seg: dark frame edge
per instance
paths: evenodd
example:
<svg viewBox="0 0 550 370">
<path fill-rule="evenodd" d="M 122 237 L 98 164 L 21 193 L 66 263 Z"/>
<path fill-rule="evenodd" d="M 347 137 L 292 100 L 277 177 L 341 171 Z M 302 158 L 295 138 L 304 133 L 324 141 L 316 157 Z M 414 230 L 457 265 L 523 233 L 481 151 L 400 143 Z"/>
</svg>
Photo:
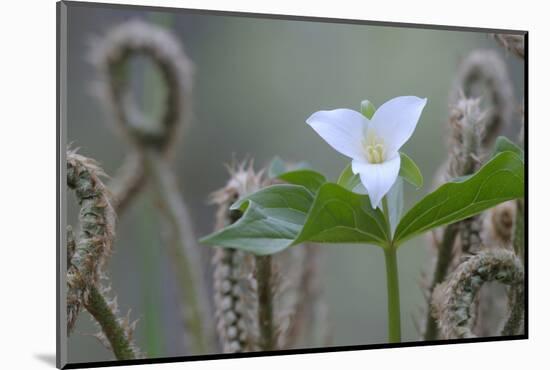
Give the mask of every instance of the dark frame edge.
<svg viewBox="0 0 550 370">
<path fill-rule="evenodd" d="M 523 125 L 523 133 L 525 164 L 525 185 L 524 208 L 523 207 L 525 222 L 524 244 L 524 261 L 523 261 L 525 272 L 525 294 L 524 311 L 523 324 L 525 336 L 529 340 L 529 72 L 529 32 L 525 32 L 524 39 L 523 81 L 524 87 L 523 98 L 524 100 L 523 115 L 524 120 Z"/>
</svg>

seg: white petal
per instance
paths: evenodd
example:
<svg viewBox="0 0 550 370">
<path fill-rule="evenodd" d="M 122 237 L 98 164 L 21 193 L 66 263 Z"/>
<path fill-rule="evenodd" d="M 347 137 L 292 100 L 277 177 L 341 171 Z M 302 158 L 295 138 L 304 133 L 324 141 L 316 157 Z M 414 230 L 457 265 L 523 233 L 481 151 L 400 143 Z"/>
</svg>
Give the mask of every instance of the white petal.
<svg viewBox="0 0 550 370">
<path fill-rule="evenodd" d="M 427 102 L 427 98 L 422 99 L 414 96 L 404 96 L 391 99 L 378 108 L 375 112 L 372 118 L 370 127 L 374 130 L 379 137 L 383 139 L 387 153 L 396 153 L 406 142 L 412 135 L 415 129 L 423 109 Z"/>
<path fill-rule="evenodd" d="M 369 122 L 361 113 L 348 109 L 337 109 L 329 111 L 319 111 L 311 115 L 306 121 L 329 145 L 339 152 L 353 159 L 359 159 L 364 158 L 362 147 L 362 140 L 364 136 L 364 131 Z"/>
<path fill-rule="evenodd" d="M 400 156 L 396 155 L 394 158 L 379 164 L 371 164 L 365 161 L 352 160 L 352 171 L 355 173 L 359 173 L 361 181 L 367 190 L 373 208 L 380 207 L 380 203 L 382 199 L 389 191 L 395 182 L 398 176 L 400 168 Z"/>
</svg>

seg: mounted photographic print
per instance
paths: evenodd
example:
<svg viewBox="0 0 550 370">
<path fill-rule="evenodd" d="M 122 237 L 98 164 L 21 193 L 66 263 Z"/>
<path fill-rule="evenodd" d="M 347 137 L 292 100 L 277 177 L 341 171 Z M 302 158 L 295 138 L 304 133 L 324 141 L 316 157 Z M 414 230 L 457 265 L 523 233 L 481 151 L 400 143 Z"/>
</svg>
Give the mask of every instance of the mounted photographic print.
<svg viewBox="0 0 550 370">
<path fill-rule="evenodd" d="M 57 367 L 71 368 L 410 346 L 527 338 L 527 218 L 527 97 L 526 82 L 527 32 L 231 12 L 73 2 L 58 2 L 58 350 Z"/>
</svg>

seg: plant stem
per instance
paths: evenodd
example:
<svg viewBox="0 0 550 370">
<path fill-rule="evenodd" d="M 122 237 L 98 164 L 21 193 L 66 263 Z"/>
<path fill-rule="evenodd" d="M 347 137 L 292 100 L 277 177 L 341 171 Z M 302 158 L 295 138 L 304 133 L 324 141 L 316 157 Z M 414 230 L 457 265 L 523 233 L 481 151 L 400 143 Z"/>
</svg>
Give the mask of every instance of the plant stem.
<svg viewBox="0 0 550 370">
<path fill-rule="evenodd" d="M 83 303 L 88 311 L 100 325 L 102 330 L 110 344 L 117 360 L 122 360 L 135 359 L 136 357 L 135 351 L 131 342 L 127 335 L 127 333 L 121 325 L 115 314 L 107 302 L 103 294 L 99 291 L 97 287 L 92 285 L 89 289 L 89 298 Z"/>
<path fill-rule="evenodd" d="M 524 259 L 524 200 L 519 198 L 516 202 L 517 211 L 516 212 L 515 225 L 513 241 L 514 250 L 517 256 L 523 261 Z"/>
<path fill-rule="evenodd" d="M 264 351 L 275 350 L 275 334 L 273 324 L 273 309 L 272 274 L 272 265 L 271 256 L 256 256 L 256 277 L 258 285 L 258 320 L 260 333 L 259 344 L 261 350 Z"/>
<path fill-rule="evenodd" d="M 396 248 L 392 245 L 391 245 L 384 249 L 386 267 L 387 283 L 388 315 L 388 334 L 390 343 L 399 343 L 401 340 L 401 327 L 400 308 L 399 285 Z"/>
<path fill-rule="evenodd" d="M 158 199 L 161 209 L 165 214 L 172 230 L 172 242 L 169 243 L 181 289 L 183 301 L 184 326 L 190 336 L 192 354 L 204 354 L 212 347 L 211 328 L 211 310 L 210 303 L 206 295 L 207 289 L 201 271 L 201 258 L 191 225 L 191 220 L 184 202 L 179 192 L 174 174 L 168 166 L 161 154 L 153 150 L 145 150 L 144 160 L 146 168 L 157 191 Z"/>
<path fill-rule="evenodd" d="M 429 287 L 428 307 L 426 320 L 426 324 L 424 332 L 424 340 L 436 340 L 438 336 L 438 330 L 437 323 L 430 310 L 433 291 L 437 285 L 443 282 L 446 276 L 453 257 L 452 249 L 458 232 L 458 228 L 456 224 L 451 224 L 445 228 L 442 241 L 438 247 L 438 253 L 436 265 L 433 276 L 430 288 Z"/>
</svg>

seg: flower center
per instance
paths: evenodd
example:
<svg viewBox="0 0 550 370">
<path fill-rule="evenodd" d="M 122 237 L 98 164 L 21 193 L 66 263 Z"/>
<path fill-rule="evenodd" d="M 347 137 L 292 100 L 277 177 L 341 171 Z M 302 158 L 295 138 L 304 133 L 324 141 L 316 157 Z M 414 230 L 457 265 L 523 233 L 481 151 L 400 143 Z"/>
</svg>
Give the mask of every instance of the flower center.
<svg viewBox="0 0 550 370">
<path fill-rule="evenodd" d="M 368 162 L 372 164 L 376 164 L 381 163 L 385 160 L 385 150 L 384 143 L 383 139 L 376 135 L 373 129 L 369 129 L 366 134 L 362 144 L 363 144 L 363 149 Z"/>
</svg>

